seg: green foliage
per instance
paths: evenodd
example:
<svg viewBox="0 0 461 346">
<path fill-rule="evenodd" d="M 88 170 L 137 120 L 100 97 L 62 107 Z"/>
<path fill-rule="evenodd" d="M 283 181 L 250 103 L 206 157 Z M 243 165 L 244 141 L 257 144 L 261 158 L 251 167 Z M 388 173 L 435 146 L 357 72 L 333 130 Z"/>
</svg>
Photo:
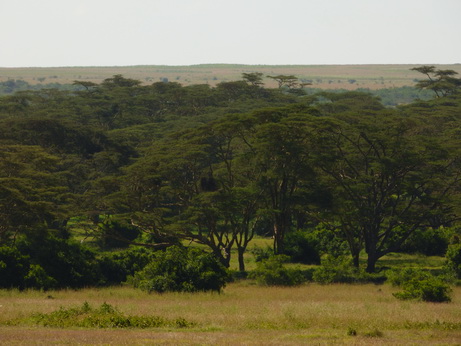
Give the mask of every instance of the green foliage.
<svg viewBox="0 0 461 346">
<path fill-rule="evenodd" d="M 31 264 L 28 274 L 24 278 L 24 283 L 25 287 L 34 288 L 38 288 L 46 290 L 59 286 L 57 280 L 47 274 L 45 270 L 41 266 L 37 264 Z"/>
<path fill-rule="evenodd" d="M 273 256 L 273 250 L 272 248 L 268 246 L 264 247 L 260 247 L 255 245 L 250 251 L 250 253 L 254 256 L 255 260 L 255 262 L 261 262 L 268 259 L 272 256 Z"/>
<path fill-rule="evenodd" d="M 61 308 L 50 313 L 39 313 L 32 316 L 29 321 L 34 324 L 47 327 L 60 328 L 130 328 L 138 328 L 142 329 L 149 328 L 189 328 L 196 324 L 182 318 L 168 319 L 158 316 L 138 316 L 126 315 L 122 313 L 116 308 L 109 304 L 104 303 L 98 308 L 93 308 L 86 301 L 81 307 L 71 308 Z"/>
<path fill-rule="evenodd" d="M 350 327 L 348 327 L 347 334 L 349 336 L 357 336 L 357 332 L 356 328 Z"/>
<path fill-rule="evenodd" d="M 257 268 L 250 273 L 248 277 L 255 279 L 260 285 L 277 286 L 292 286 L 299 285 L 306 281 L 304 274 L 300 269 L 293 268 L 289 268 L 284 265 L 289 259 L 289 257 L 285 255 L 274 255 L 267 259 L 257 262 Z"/>
<path fill-rule="evenodd" d="M 410 281 L 414 279 L 418 280 L 427 278 L 427 273 L 422 271 L 421 269 L 415 268 L 407 268 L 400 269 L 394 269 L 386 272 L 387 282 L 394 286 L 401 286 Z"/>
<path fill-rule="evenodd" d="M 101 257 L 98 260 L 102 276 L 104 277 L 104 282 L 106 285 L 119 284 L 126 281 L 128 276 L 132 276 L 137 272 L 142 270 L 153 258 L 153 252 L 143 247 L 135 247 L 123 251 L 117 252 L 103 253 Z"/>
<path fill-rule="evenodd" d="M 17 288 L 21 289 L 28 288 L 46 289 L 57 288 L 77 288 L 98 285 L 101 279 L 99 265 L 93 252 L 84 248 L 81 244 L 57 237 L 45 231 L 34 230 L 34 234 L 18 239 L 15 245 L 0 247 L 0 288 Z"/>
<path fill-rule="evenodd" d="M 30 257 L 22 253 L 15 247 L 6 246 L 2 246 L 0 249 L 0 287 L 3 288 L 24 288 L 25 286 L 24 278 L 28 275 L 30 266 Z"/>
<path fill-rule="evenodd" d="M 80 244 L 70 240 L 59 238 L 47 232 L 42 232 L 36 231 L 28 236 L 23 238 L 17 242 L 17 247 L 20 252 L 29 255 L 31 264 L 39 265 L 44 271 L 55 283 L 54 288 L 79 288 L 87 286 L 99 285 L 101 277 L 98 263 L 94 253 Z M 52 287 L 30 286 L 36 288 L 50 288 Z M 36 284 L 41 281 L 35 281 Z"/>
<path fill-rule="evenodd" d="M 31 90 L 0 98 L 0 245 L 10 245 L 13 252 L 1 249 L 0 270 L 8 276 L 0 279 L 6 286 L 53 288 L 118 283 L 142 269 L 148 255 L 134 253 L 97 256 L 67 238 L 75 235 L 66 228 L 68 220 L 86 216 L 114 215 L 99 225 L 100 244 L 105 249 L 120 247 L 133 240 L 165 247 L 186 240 L 206 246 L 227 267 L 232 255 L 237 252 L 240 272 L 245 270 L 244 253 L 258 230 L 274 238 L 274 253 L 285 253 L 301 263 L 318 263 L 320 255 L 343 256 L 347 246 L 357 267 L 362 249 L 368 254 L 367 272 L 373 272 L 379 259 L 403 245 L 404 251 L 437 254 L 445 253 L 445 235 L 435 230 L 452 224 L 458 215 L 460 105 L 459 84 L 452 71 L 425 67 L 417 69 L 436 81 L 418 84 L 444 96 L 427 102 L 419 102 L 397 109 L 385 108 L 379 98 L 367 92 L 325 92 L 305 97 L 302 82 L 292 75 L 273 75 L 281 90 L 263 88 L 261 73 L 243 73 L 243 81 L 185 86 L 164 81 L 146 85 L 136 80 L 116 75 L 99 84 L 81 81 L 75 83 L 73 92 L 53 89 Z M 317 274 L 324 282 L 365 280 L 363 272 L 349 273 L 344 266 L 344 277 L 339 279 L 326 264 Z M 171 289 L 172 275 L 158 280 L 157 289 Z M 9 81 L 0 85 L 11 90 L 25 83 Z M 321 225 L 311 233 L 296 232 L 316 224 Z M 43 234 L 43 229 L 52 230 L 53 236 Z M 95 216 L 92 229 L 99 227 Z M 178 290 L 194 290 L 186 285 Z"/>
<path fill-rule="evenodd" d="M 369 337 L 382 337 L 384 336 L 383 332 L 376 328 L 368 332 L 364 333 L 364 336 Z"/>
<path fill-rule="evenodd" d="M 411 253 L 419 253 L 428 256 L 442 256 L 446 253 L 448 246 L 449 240 L 453 232 L 448 229 L 440 228 L 437 229 L 429 228 L 427 229 L 418 229 L 404 242 L 400 248 L 400 252 Z"/>
<path fill-rule="evenodd" d="M 320 254 L 318 249 L 319 245 L 318 239 L 311 232 L 293 231 L 295 232 L 290 232 L 285 236 L 283 250 L 283 254 L 290 256 L 291 260 L 295 262 L 307 264 L 320 264 Z"/>
<path fill-rule="evenodd" d="M 429 66 L 425 65 L 411 69 L 419 72 L 425 75 L 428 79 L 418 81 L 416 86 L 420 89 L 425 89 L 433 91 L 437 97 L 444 97 L 459 91 L 461 86 L 461 79 L 453 77 L 459 73 L 453 70 L 444 70 L 436 69 L 435 66 Z"/>
<path fill-rule="evenodd" d="M 124 248 L 129 246 L 130 241 L 134 241 L 140 234 L 140 230 L 126 222 L 113 220 L 107 218 L 100 223 L 96 232 L 97 238 L 97 242 L 103 249 L 120 248 Z"/>
<path fill-rule="evenodd" d="M 453 244 L 449 246 L 447 251 L 446 254 L 446 262 L 445 267 L 449 273 L 453 274 L 456 278 L 461 279 L 461 243 L 457 243 L 459 244 Z"/>
<path fill-rule="evenodd" d="M 450 294 L 452 290 L 448 284 L 446 284 L 442 278 L 434 276 L 427 272 L 417 269 L 406 268 L 400 271 L 395 271 L 388 274 L 389 280 L 393 285 L 397 285 L 402 288 L 402 291 L 392 294 L 397 298 L 403 300 L 419 300 L 427 302 L 450 302 L 451 300 Z"/>
<path fill-rule="evenodd" d="M 6 81 L 0 82 L 0 95 L 10 95 L 22 91 L 31 90 L 52 89 L 52 88 L 56 89 L 72 91 L 78 91 L 81 87 L 70 84 L 51 83 L 41 84 L 43 83 L 35 84 L 30 84 L 24 80 L 18 79 L 9 79 Z M 44 79 L 40 78 L 40 82 L 44 82 Z"/>
<path fill-rule="evenodd" d="M 317 243 L 316 248 L 320 255 L 326 254 L 330 255 L 334 257 L 338 257 L 346 255 L 349 251 L 348 245 L 346 241 L 340 232 L 336 229 L 337 227 L 330 228 L 323 224 L 319 224 L 314 230 L 309 231 L 311 237 L 315 239 Z"/>
<path fill-rule="evenodd" d="M 150 292 L 154 291 L 159 293 L 172 291 L 181 292 L 213 291 L 220 292 L 224 287 L 229 278 L 228 272 L 216 258 L 211 254 L 207 253 L 195 248 L 185 248 L 177 246 L 172 246 L 163 251 L 159 251 L 155 253 L 151 262 L 145 266 L 143 270 L 136 272 L 129 282 L 141 289 Z"/>
<path fill-rule="evenodd" d="M 352 260 L 348 257 L 342 256 L 336 257 L 329 255 L 327 255 L 322 258 L 321 265 L 314 270 L 312 280 L 320 284 L 343 283 L 373 283 L 378 284 L 383 283 L 386 279 L 382 273 L 368 273 L 356 268 L 352 265 Z"/>
<path fill-rule="evenodd" d="M 313 280 L 318 283 L 324 284 L 337 283 L 351 282 L 355 281 L 356 273 L 356 268 L 353 267 L 350 259 L 342 256 L 340 257 L 327 256 L 322 259 L 321 265 L 314 271 L 313 276 Z"/>
</svg>

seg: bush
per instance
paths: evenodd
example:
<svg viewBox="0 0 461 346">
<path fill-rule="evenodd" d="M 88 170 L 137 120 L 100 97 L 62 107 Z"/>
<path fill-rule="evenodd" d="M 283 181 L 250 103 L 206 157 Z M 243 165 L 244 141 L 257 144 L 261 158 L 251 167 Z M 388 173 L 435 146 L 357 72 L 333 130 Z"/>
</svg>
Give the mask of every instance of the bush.
<svg viewBox="0 0 461 346">
<path fill-rule="evenodd" d="M 177 246 L 173 246 L 163 251 L 159 251 L 154 253 L 152 261 L 142 270 L 136 273 L 129 280 L 134 286 L 150 292 L 152 291 L 161 292 L 173 291 L 180 292 L 215 291 L 220 292 L 229 279 L 229 275 L 226 269 L 215 256 L 195 248 L 185 248 Z"/>
<path fill-rule="evenodd" d="M 315 270 L 313 274 L 313 280 L 318 283 L 324 284 L 352 282 L 355 281 L 356 273 L 356 269 L 352 265 L 351 259 L 344 257 L 340 257 L 326 256 L 322 261 L 322 265 Z"/>
<path fill-rule="evenodd" d="M 99 308 L 93 308 L 86 301 L 81 307 L 71 308 L 61 308 L 50 313 L 38 313 L 33 315 L 29 320 L 36 325 L 42 325 L 47 327 L 62 328 L 121 328 L 172 328 L 185 328 L 194 326 L 196 324 L 182 318 L 172 319 L 168 319 L 158 316 L 136 316 L 126 315 L 122 313 L 116 308 L 104 302 Z"/>
<path fill-rule="evenodd" d="M 254 256 L 255 260 L 255 262 L 260 262 L 266 260 L 272 256 L 273 256 L 274 251 L 273 250 L 271 247 L 267 246 L 264 248 L 256 246 L 254 246 L 250 251 L 253 256 Z"/>
<path fill-rule="evenodd" d="M 454 244 L 449 246 L 447 251 L 446 254 L 446 260 L 445 267 L 449 273 L 454 275 L 457 279 L 461 279 L 461 244 Z"/>
<path fill-rule="evenodd" d="M 321 255 L 326 254 L 336 257 L 344 256 L 350 253 L 349 247 L 343 236 L 339 231 L 331 229 L 320 224 L 312 231 L 311 236 L 317 240 L 317 249 Z"/>
<path fill-rule="evenodd" d="M 3 246 L 0 249 L 0 288 L 18 288 L 22 289 L 26 287 L 25 286 L 24 277 L 29 273 L 30 265 L 30 257 L 23 254 L 15 247 Z"/>
<path fill-rule="evenodd" d="M 58 286 L 58 282 L 52 277 L 48 275 L 44 269 L 39 265 L 33 263 L 30 267 L 28 274 L 24 278 L 24 282 L 26 287 L 34 288 L 38 288 L 46 290 Z"/>
<path fill-rule="evenodd" d="M 153 252 L 145 248 L 138 248 L 132 248 L 119 252 L 103 254 L 99 260 L 99 262 L 101 273 L 104 278 L 104 284 L 108 285 L 113 284 L 119 284 L 126 281 L 128 276 L 134 275 L 136 271 L 140 271 L 153 259 Z"/>
<path fill-rule="evenodd" d="M 18 239 L 14 245 L 0 247 L 0 288 L 17 288 L 21 289 L 28 288 L 46 289 L 57 288 L 76 288 L 98 284 L 101 276 L 95 254 L 78 243 L 56 237 L 46 230 L 39 230 Z"/>
<path fill-rule="evenodd" d="M 120 248 L 124 248 L 128 247 L 130 242 L 136 239 L 140 234 L 139 229 L 133 226 L 126 222 L 119 221 L 115 221 L 108 218 L 98 225 L 98 237 L 97 242 L 100 247 L 104 249 Z"/>
<path fill-rule="evenodd" d="M 387 280 L 391 285 L 399 287 L 412 280 L 412 279 L 423 280 L 427 278 L 427 274 L 420 269 L 410 268 L 406 268 L 402 269 L 396 269 L 390 270 L 386 272 Z"/>
<path fill-rule="evenodd" d="M 435 277 L 429 273 L 418 269 L 403 269 L 405 270 L 390 272 L 389 275 L 389 279 L 392 284 L 402 287 L 402 291 L 392 294 L 397 298 L 403 300 L 419 300 L 429 302 L 450 302 L 451 300 L 450 294 L 451 290 L 450 286 L 444 282 L 441 278 Z"/>
<path fill-rule="evenodd" d="M 319 242 L 311 233 L 306 232 L 296 231 L 287 234 L 285 238 L 283 250 L 283 254 L 290 256 L 291 261 L 299 263 L 310 264 L 320 264 L 320 256 L 318 248 Z"/>
<path fill-rule="evenodd" d="M 419 253 L 428 256 L 442 256 L 446 253 L 450 238 L 453 232 L 449 229 L 442 229 L 444 228 L 435 229 L 429 228 L 431 229 L 417 230 L 404 242 L 400 249 L 400 252 L 409 253 Z"/>
<path fill-rule="evenodd" d="M 254 271 L 250 273 L 249 277 L 255 279 L 259 284 L 273 286 L 291 286 L 298 285 L 306 281 L 306 279 L 301 270 L 292 268 L 285 267 L 284 265 L 289 259 L 289 257 L 285 255 L 276 255 L 257 263 L 257 267 Z"/>
<path fill-rule="evenodd" d="M 23 254 L 28 254 L 31 263 L 40 266 L 44 272 L 38 275 L 43 279 L 29 280 L 28 283 L 32 284 L 31 288 L 79 288 L 87 286 L 93 286 L 99 284 L 101 277 L 99 268 L 99 264 L 94 253 L 84 247 L 79 243 L 56 237 L 48 233 L 44 233 L 26 237 L 17 242 L 17 249 Z M 53 280 L 56 284 L 51 287 L 46 287 L 39 283 L 51 283 Z M 44 279 L 44 275 L 48 276 L 51 280 L 41 281 Z M 38 274 L 38 268 L 33 269 Z"/>
</svg>

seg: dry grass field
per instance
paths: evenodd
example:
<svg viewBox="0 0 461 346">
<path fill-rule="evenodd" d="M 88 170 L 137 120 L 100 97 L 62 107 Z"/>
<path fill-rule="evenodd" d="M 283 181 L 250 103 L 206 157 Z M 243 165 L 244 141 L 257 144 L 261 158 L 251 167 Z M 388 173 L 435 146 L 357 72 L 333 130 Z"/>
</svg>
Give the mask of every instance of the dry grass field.
<svg viewBox="0 0 461 346">
<path fill-rule="evenodd" d="M 326 285 L 308 284 L 294 288 L 264 287 L 256 286 L 250 280 L 230 284 L 222 294 L 210 293 L 186 294 L 171 293 L 161 294 L 149 294 L 127 287 L 44 292 L 36 291 L 21 292 L 4 290 L 0 291 L 0 344 L 5 345 L 149 345 L 153 344 L 178 345 L 299 345 L 303 344 L 404 345 L 428 344 L 453 345 L 461 343 L 461 286 L 454 289 L 452 302 L 440 304 L 396 300 L 391 294 L 396 290 L 389 285 Z M 27 317 L 37 312 L 48 313 L 60 308 L 81 306 L 85 301 L 94 306 L 106 302 L 128 315 L 154 315 L 166 318 L 183 318 L 196 324 L 191 328 L 116 329 L 51 328 L 35 325 L 27 321 Z M 22 321 L 11 325 L 11 321 Z"/>
<path fill-rule="evenodd" d="M 64 84 L 71 83 L 75 80 L 89 81 L 97 83 L 116 74 L 121 74 L 125 77 L 136 79 L 148 84 L 166 79 L 186 85 L 206 83 L 212 85 L 222 82 L 240 80 L 243 72 L 261 72 L 264 76 L 281 74 L 294 75 L 304 81 L 312 81 L 313 87 L 327 89 L 349 89 L 364 88 L 377 89 L 407 86 L 414 86 L 415 79 L 422 78 L 421 74 L 410 69 L 421 65 L 338 65 L 246 65 L 212 64 L 210 65 L 175 66 L 154 66 L 100 67 L 73 67 L 29 68 L 0 68 L 0 82 L 10 79 L 22 79 L 32 84 L 41 83 L 59 83 Z M 440 69 L 452 69 L 461 74 L 461 64 L 436 66 Z M 270 78 L 265 78 L 266 87 L 275 87 L 275 83 Z"/>
</svg>

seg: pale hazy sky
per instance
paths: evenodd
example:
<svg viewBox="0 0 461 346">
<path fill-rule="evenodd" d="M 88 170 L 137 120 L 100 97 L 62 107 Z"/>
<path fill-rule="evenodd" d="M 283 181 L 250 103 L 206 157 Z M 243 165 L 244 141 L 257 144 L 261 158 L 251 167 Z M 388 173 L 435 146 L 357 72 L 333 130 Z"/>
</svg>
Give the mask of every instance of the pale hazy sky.
<svg viewBox="0 0 461 346">
<path fill-rule="evenodd" d="M 270 64 L 427 64 L 461 63 L 461 0 L 202 0 L 0 0 L 0 67 L 59 66 L 186 65 L 209 63 Z"/>
</svg>

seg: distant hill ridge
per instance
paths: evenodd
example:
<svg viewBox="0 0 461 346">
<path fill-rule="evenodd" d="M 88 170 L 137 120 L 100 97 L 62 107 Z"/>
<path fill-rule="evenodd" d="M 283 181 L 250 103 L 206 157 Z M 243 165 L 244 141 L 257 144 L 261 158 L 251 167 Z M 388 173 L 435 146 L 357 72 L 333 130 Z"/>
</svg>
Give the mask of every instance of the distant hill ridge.
<svg viewBox="0 0 461 346">
<path fill-rule="evenodd" d="M 0 68 L 0 82 L 11 80 L 23 80 L 31 84 L 47 84 L 51 83 L 70 84 L 76 80 L 89 81 L 97 83 L 116 74 L 120 74 L 127 78 L 137 79 L 146 84 L 162 81 L 177 82 L 183 85 L 200 84 L 206 84 L 215 85 L 221 82 L 240 80 L 243 72 L 260 72 L 266 75 L 294 75 L 304 82 L 310 82 L 314 88 L 331 89 L 347 89 L 351 90 L 359 88 L 380 89 L 407 86 L 413 86 L 417 80 L 422 78 L 420 73 L 409 69 L 427 64 L 383 65 L 251 65 L 229 64 L 203 64 L 201 65 L 179 66 L 151 65 L 131 66 L 71 67 L 39 67 L 17 68 Z M 461 74 L 461 64 L 453 64 L 449 65 L 434 65 L 439 69 L 451 69 Z M 276 87 L 275 82 L 269 78 L 264 78 L 266 87 Z"/>
</svg>

